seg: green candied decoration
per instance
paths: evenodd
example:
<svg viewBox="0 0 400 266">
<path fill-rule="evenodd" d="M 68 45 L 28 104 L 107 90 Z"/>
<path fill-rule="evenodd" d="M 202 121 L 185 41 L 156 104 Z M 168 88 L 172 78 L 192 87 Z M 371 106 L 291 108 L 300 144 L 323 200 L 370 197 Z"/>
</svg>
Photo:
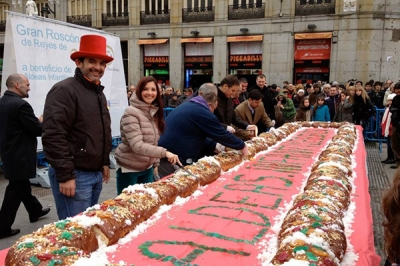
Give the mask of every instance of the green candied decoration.
<svg viewBox="0 0 400 266">
<path fill-rule="evenodd" d="M 293 251 L 293 252 L 297 253 L 299 251 L 307 251 L 308 249 L 308 247 L 306 246 L 298 246 L 294 248 Z"/>
<path fill-rule="evenodd" d="M 317 215 L 313 214 L 311 214 L 307 215 L 311 218 L 315 219 L 317 221 L 322 221 L 323 219 Z"/>
<path fill-rule="evenodd" d="M 56 226 L 56 228 L 61 229 L 65 229 L 65 228 L 67 224 L 67 223 L 71 222 L 68 220 L 64 220 L 60 221 L 55 224 Z"/>
<path fill-rule="evenodd" d="M 324 212 L 328 212 L 328 210 L 324 207 L 320 207 L 317 209 Z"/>
<path fill-rule="evenodd" d="M 41 261 L 42 260 L 39 260 L 35 255 L 29 258 L 29 259 L 34 265 L 38 265 Z"/>
<path fill-rule="evenodd" d="M 306 252 L 307 258 L 311 261 L 316 261 L 319 259 L 311 252 Z"/>
<path fill-rule="evenodd" d="M 68 251 L 68 248 L 64 246 L 65 247 L 60 248 L 59 250 L 55 250 L 50 253 L 57 255 L 62 255 Z"/>
<path fill-rule="evenodd" d="M 322 224 L 318 222 L 315 222 L 311 225 L 313 228 L 322 227 Z"/>
<path fill-rule="evenodd" d="M 318 266 L 314 263 L 310 263 L 309 266 Z"/>
<path fill-rule="evenodd" d="M 72 234 L 72 233 L 65 231 L 61 233 L 60 238 L 60 239 L 64 239 L 71 240 L 73 235 Z"/>
<path fill-rule="evenodd" d="M 22 243 L 17 246 L 17 249 L 26 248 L 34 248 L 34 243 L 32 242 L 24 242 L 26 243 Z"/>
<path fill-rule="evenodd" d="M 306 235 L 309 229 L 308 228 L 304 228 L 299 232 L 301 232 L 305 235 Z"/>
</svg>

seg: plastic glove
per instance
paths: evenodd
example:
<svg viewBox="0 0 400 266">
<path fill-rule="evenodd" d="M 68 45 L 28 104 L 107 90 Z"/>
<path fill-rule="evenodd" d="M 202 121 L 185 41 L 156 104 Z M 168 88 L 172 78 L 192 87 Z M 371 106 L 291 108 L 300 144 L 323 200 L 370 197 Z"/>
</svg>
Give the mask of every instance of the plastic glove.
<svg viewBox="0 0 400 266">
<path fill-rule="evenodd" d="M 248 155 L 248 148 L 246 144 L 245 145 L 244 147 L 241 151 L 241 152 L 244 157 Z"/>
<path fill-rule="evenodd" d="M 255 130 L 256 129 L 256 125 L 248 125 L 246 128 L 246 130 Z"/>
<path fill-rule="evenodd" d="M 271 120 L 271 126 L 273 127 L 275 124 L 276 123 L 275 120 Z"/>
<path fill-rule="evenodd" d="M 217 143 L 214 151 L 215 153 L 219 153 L 225 151 L 225 146 L 224 146 L 219 143 Z"/>
<path fill-rule="evenodd" d="M 230 126 L 227 126 L 227 131 L 228 131 L 233 134 L 234 133 L 236 132 L 234 128 Z"/>
<path fill-rule="evenodd" d="M 277 130 L 273 127 L 271 127 L 269 131 L 271 133 L 272 133 L 277 136 L 279 134 Z"/>
<path fill-rule="evenodd" d="M 270 132 L 275 130 L 275 128 L 274 127 L 270 127 L 266 132 Z"/>
</svg>

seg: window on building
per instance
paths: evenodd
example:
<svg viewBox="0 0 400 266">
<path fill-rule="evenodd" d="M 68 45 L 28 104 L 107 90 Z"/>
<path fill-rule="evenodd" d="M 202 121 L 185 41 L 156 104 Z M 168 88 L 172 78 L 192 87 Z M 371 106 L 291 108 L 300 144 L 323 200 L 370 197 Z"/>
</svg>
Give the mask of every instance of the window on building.
<svg viewBox="0 0 400 266">
<path fill-rule="evenodd" d="M 318 15 L 321 14 L 334 14 L 335 12 L 335 0 L 296 0 L 295 12 L 296 16 Z"/>
<path fill-rule="evenodd" d="M 92 13 L 92 6 L 91 1 L 93 0 L 68 0 L 68 16 L 76 16 L 87 15 Z M 48 1 L 43 1 L 46 2 Z"/>
<path fill-rule="evenodd" d="M 121 16 L 128 13 L 128 0 L 103 0 L 103 13 L 112 14 L 116 14 L 119 16 Z"/>
<path fill-rule="evenodd" d="M 152 15 L 161 14 L 167 14 L 169 11 L 169 1 L 167 0 L 145 0 L 144 7 L 145 5 L 144 12 L 145 10 L 145 14 L 154 14 Z"/>
<path fill-rule="evenodd" d="M 196 12 L 208 10 L 212 10 L 213 8 L 213 0 L 187 0 L 187 8 L 190 9 L 191 9 Z"/>
</svg>

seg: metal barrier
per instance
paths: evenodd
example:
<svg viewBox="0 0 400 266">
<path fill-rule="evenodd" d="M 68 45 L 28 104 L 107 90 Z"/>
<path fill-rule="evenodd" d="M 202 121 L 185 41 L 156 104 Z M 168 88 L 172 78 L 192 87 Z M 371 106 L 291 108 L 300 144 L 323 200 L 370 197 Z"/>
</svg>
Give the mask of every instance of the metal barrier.
<svg viewBox="0 0 400 266">
<path fill-rule="evenodd" d="M 164 119 L 174 110 L 174 109 L 175 108 L 167 107 L 163 109 L 164 111 Z"/>
<path fill-rule="evenodd" d="M 379 142 L 379 149 L 381 153 L 382 151 L 382 143 L 385 142 L 386 144 L 386 140 L 384 136 L 382 136 L 382 131 L 381 124 L 383 115 L 385 111 L 385 109 L 380 109 L 376 108 L 376 115 L 371 117 L 368 122 L 367 126 L 364 131 L 364 139 L 368 141 L 372 141 Z"/>
</svg>

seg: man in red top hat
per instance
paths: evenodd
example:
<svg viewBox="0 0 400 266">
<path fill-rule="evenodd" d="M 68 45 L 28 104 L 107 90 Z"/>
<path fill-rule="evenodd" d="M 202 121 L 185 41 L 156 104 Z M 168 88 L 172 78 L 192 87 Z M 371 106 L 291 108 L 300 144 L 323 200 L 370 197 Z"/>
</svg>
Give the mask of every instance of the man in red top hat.
<svg viewBox="0 0 400 266">
<path fill-rule="evenodd" d="M 43 147 L 46 158 L 50 164 L 49 171 L 49 176 L 56 205 L 59 219 L 71 217 L 85 210 L 89 207 L 97 204 L 102 188 L 102 182 L 108 182 L 110 177 L 109 162 L 109 154 L 111 150 L 111 120 L 106 100 L 100 80 L 104 74 L 107 64 L 113 60 L 106 52 L 106 38 L 96 35 L 86 35 L 81 37 L 79 50 L 71 54 L 70 58 L 76 63 L 75 76 L 56 83 L 49 92 L 46 98 L 43 117 L 43 132 L 42 139 Z"/>
</svg>

